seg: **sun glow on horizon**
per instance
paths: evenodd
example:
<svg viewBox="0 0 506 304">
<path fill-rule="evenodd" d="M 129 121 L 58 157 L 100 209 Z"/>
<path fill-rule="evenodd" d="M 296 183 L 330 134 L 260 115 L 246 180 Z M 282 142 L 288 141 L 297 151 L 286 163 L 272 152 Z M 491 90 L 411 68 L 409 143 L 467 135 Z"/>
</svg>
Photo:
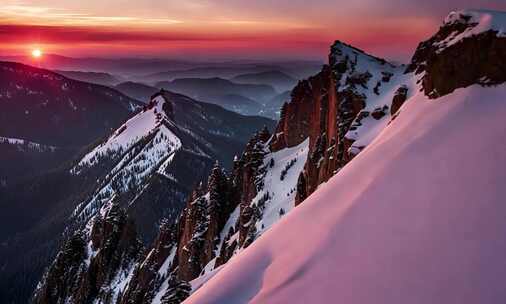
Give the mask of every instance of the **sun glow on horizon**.
<svg viewBox="0 0 506 304">
<path fill-rule="evenodd" d="M 32 52 L 32 56 L 35 58 L 40 58 L 42 55 L 43 54 L 41 50 L 37 48 L 38 49 L 33 49 Z"/>
</svg>

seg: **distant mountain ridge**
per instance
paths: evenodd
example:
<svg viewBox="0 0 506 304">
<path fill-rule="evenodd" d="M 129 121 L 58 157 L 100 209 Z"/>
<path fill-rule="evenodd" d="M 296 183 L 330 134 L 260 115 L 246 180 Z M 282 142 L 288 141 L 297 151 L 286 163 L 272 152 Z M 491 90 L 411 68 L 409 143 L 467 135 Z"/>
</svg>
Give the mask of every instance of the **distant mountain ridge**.
<svg viewBox="0 0 506 304">
<path fill-rule="evenodd" d="M 238 84 L 226 79 L 215 77 L 213 78 L 188 78 L 176 79 L 170 82 L 166 81 L 157 83 L 156 87 L 165 89 L 186 95 L 198 100 L 211 102 L 245 115 L 266 115 L 261 110 L 271 97 L 278 94 L 272 86 L 263 84 Z M 265 116 L 272 117 L 272 115 Z"/>
<path fill-rule="evenodd" d="M 205 78 L 216 77 L 228 79 L 245 74 L 254 74 L 272 71 L 279 71 L 284 74 L 293 75 L 297 78 L 301 79 L 313 74 L 320 69 L 322 64 L 318 62 L 306 62 L 302 61 L 286 62 L 274 62 L 271 64 L 267 62 L 240 62 L 221 63 L 215 63 L 187 69 L 174 69 L 170 71 L 160 72 L 142 76 L 143 81 L 151 82 L 166 81 L 170 81 L 179 78 Z"/>
<path fill-rule="evenodd" d="M 108 73 L 102 72 L 87 72 L 79 71 L 57 70 L 53 71 L 68 78 L 80 81 L 108 86 L 113 86 L 121 82 L 120 77 L 112 75 Z"/>
<path fill-rule="evenodd" d="M 34 61 L 33 56 L 0 56 L 0 60 L 5 61 L 18 62 L 29 65 L 41 64 L 44 69 L 92 72 L 102 72 L 116 74 L 129 77 L 133 77 L 132 81 L 144 81 L 150 83 L 188 77 L 217 77 L 228 78 L 242 74 L 277 69 L 284 71 L 299 78 L 303 78 L 313 74 L 321 68 L 322 62 L 310 60 L 267 61 L 263 60 L 197 61 L 184 59 L 144 58 L 115 58 L 71 57 L 54 54 L 44 54 L 43 62 Z"/>
<path fill-rule="evenodd" d="M 142 104 L 136 100 L 126 96 L 113 89 L 103 86 L 73 80 L 50 71 L 12 62 L 0 62 L 0 107 L 4 109 L 0 111 L 0 136 L 11 137 L 25 139 L 44 144 L 60 146 L 65 145 L 85 145 L 108 133 L 111 128 L 115 128 L 129 116 L 140 108 Z"/>
<path fill-rule="evenodd" d="M 283 72 L 276 70 L 272 70 L 268 71 L 256 73 L 246 74 L 239 75 L 232 78 L 230 80 L 237 83 L 248 84 L 268 84 L 273 86 L 276 90 L 280 91 L 284 91 L 291 90 L 297 84 L 297 80 L 291 76 Z"/>
<path fill-rule="evenodd" d="M 262 85 L 252 84 L 238 84 L 222 78 L 215 77 L 211 78 L 182 78 L 167 82 L 160 82 L 156 84 L 156 87 L 162 88 L 182 94 L 188 95 L 193 98 L 205 100 L 206 99 L 214 99 L 227 94 L 234 94 L 239 95 L 256 100 L 262 101 L 276 94 L 276 91 L 270 85 L 260 84 Z"/>
<path fill-rule="evenodd" d="M 143 102 L 149 102 L 151 96 L 158 92 L 159 90 L 158 88 L 141 83 L 129 81 L 123 82 L 115 85 L 115 89 L 116 89 L 126 95 L 136 99 Z"/>
</svg>

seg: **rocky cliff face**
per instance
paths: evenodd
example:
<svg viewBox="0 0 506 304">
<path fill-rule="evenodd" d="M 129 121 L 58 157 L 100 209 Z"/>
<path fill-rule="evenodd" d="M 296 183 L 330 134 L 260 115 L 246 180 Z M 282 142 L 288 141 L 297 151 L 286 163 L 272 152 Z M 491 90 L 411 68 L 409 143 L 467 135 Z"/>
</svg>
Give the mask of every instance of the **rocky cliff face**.
<svg viewBox="0 0 506 304">
<path fill-rule="evenodd" d="M 388 122 L 390 118 L 400 107 L 406 98 L 408 90 L 403 82 L 407 82 L 402 75 L 403 67 L 391 64 L 382 59 L 371 56 L 358 49 L 338 41 L 332 46 L 328 65 L 324 66 L 319 74 L 299 83 L 292 93 L 292 101 L 283 106 L 281 118 L 271 145 L 273 150 L 294 146 L 309 138 L 309 155 L 304 170 L 298 179 L 296 204 L 300 203 L 322 183 L 326 181 L 348 162 L 369 143 L 377 132 Z"/>
<path fill-rule="evenodd" d="M 488 11 L 461 11 L 451 13 L 435 35 L 426 41 L 420 43 L 406 72 L 414 72 L 421 75 L 422 86 L 426 95 L 432 98 L 436 98 L 450 93 L 459 88 L 466 87 L 473 84 L 490 85 L 500 84 L 506 80 L 506 62 L 503 57 L 506 52 L 506 42 L 504 14 Z"/>
<path fill-rule="evenodd" d="M 95 299 L 110 304 L 118 292 L 117 285 L 121 278 L 131 271 L 132 263 L 139 258 L 142 246 L 137 237 L 133 223 L 117 203 L 113 203 L 103 215 L 97 216 L 86 230 L 77 233 L 67 241 L 37 288 L 34 299 L 35 303 L 61 303 L 62 299 L 77 303 L 89 303 Z"/>
</svg>

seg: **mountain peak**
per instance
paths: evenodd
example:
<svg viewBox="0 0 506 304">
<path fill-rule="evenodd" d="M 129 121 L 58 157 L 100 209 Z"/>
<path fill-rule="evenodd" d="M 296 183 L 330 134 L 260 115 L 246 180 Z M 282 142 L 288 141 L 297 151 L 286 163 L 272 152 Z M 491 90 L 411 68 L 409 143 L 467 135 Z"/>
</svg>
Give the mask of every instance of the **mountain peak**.
<svg viewBox="0 0 506 304">
<path fill-rule="evenodd" d="M 329 58 L 330 65 L 343 63 L 347 57 L 349 62 L 353 62 L 357 63 L 360 61 L 369 61 L 376 62 L 381 65 L 387 64 L 394 67 L 394 65 L 381 58 L 368 54 L 364 51 L 360 49 L 338 40 L 336 40 L 332 46 Z"/>
<path fill-rule="evenodd" d="M 452 12 L 446 17 L 443 24 L 443 28 L 447 27 L 452 29 L 452 32 L 443 40 L 438 42 L 439 51 L 444 48 L 449 47 L 463 40 L 464 39 L 479 35 L 491 31 L 498 37 L 506 37 L 506 12 L 493 11 L 489 10 L 461 10 Z"/>
<path fill-rule="evenodd" d="M 456 89 L 476 84 L 489 86 L 503 83 L 506 79 L 504 72 L 506 65 L 503 55 L 506 51 L 506 13 L 483 10 L 466 10 L 450 13 L 438 31 L 429 39 L 420 43 L 406 72 L 414 72 L 420 76 L 424 93 L 431 98 L 441 97 L 452 92 Z"/>
<path fill-rule="evenodd" d="M 460 24 L 471 25 L 475 28 L 484 31 L 490 30 L 497 31 L 499 35 L 506 35 L 506 12 L 497 11 L 489 10 L 477 10 L 473 9 L 471 10 L 462 10 L 450 12 L 444 20 L 444 25 Z"/>
</svg>

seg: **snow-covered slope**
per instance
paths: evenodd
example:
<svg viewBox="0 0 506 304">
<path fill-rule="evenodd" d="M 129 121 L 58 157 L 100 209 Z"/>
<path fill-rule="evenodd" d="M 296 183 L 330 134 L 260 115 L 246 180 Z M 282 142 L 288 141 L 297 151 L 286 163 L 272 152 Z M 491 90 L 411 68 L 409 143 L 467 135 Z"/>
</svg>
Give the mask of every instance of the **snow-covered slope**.
<svg viewBox="0 0 506 304">
<path fill-rule="evenodd" d="M 100 157 L 106 154 L 120 153 L 126 151 L 142 138 L 157 132 L 161 132 L 160 138 L 167 137 L 163 142 L 168 143 L 169 147 L 163 147 L 159 150 L 172 150 L 170 146 L 174 147 L 174 149 L 178 149 L 181 145 L 180 141 L 171 131 L 163 127 L 162 121 L 168 119 L 167 115 L 163 110 L 163 106 L 166 101 L 162 96 L 158 96 L 152 100 L 151 108 L 146 110 L 129 120 L 114 133 L 108 140 L 101 144 L 92 151 L 83 157 L 77 166 L 96 165 Z M 74 170 L 77 175 L 80 170 Z"/>
<path fill-rule="evenodd" d="M 253 138 L 241 158 L 236 158 L 233 174 L 229 176 L 216 164 L 208 180 L 208 185 L 205 190 L 201 184 L 193 193 L 179 220 L 178 229 L 162 227 L 156 243 L 144 258 L 138 262 L 138 268 L 132 277 L 127 277 L 126 288 L 121 292 L 120 303 L 127 303 L 135 297 L 138 302 L 158 304 L 165 299 L 172 297 L 179 299 L 174 303 L 182 301 L 188 294 L 198 289 L 216 274 L 230 258 L 243 250 L 288 212 L 295 207 L 295 192 L 298 177 L 303 169 L 307 157 L 308 139 L 297 146 L 274 152 L 269 151 L 268 133 L 260 133 Z M 250 196 L 238 195 L 244 186 L 256 189 Z M 122 272 L 127 275 L 129 269 Z M 169 237 L 169 230 L 174 235 Z"/>
<path fill-rule="evenodd" d="M 83 170 L 102 165 L 105 159 L 115 159 L 119 160 L 104 178 L 100 186 L 90 200 L 84 202 L 76 208 L 74 215 L 78 217 L 85 217 L 94 214 L 97 208 L 102 207 L 104 203 L 109 201 L 116 196 L 139 187 L 154 173 L 162 166 L 167 167 L 165 163 L 171 160 L 174 153 L 182 147 L 180 139 L 168 128 L 173 122 L 169 120 L 168 114 L 163 110 L 166 100 L 160 95 L 153 99 L 147 108 L 129 120 L 111 135 L 107 140 L 85 155 L 70 172 L 74 174 L 80 174 Z"/>
<path fill-rule="evenodd" d="M 99 209 L 114 198 L 119 199 L 122 206 L 128 206 L 136 216 L 136 221 L 149 228 L 150 234 L 147 240 L 151 240 L 157 232 L 158 222 L 152 222 L 165 217 L 173 220 L 177 218 L 187 196 L 195 184 L 204 179 L 216 159 L 223 160 L 240 151 L 241 144 L 237 145 L 265 123 L 272 125 L 272 121 L 257 117 L 243 117 L 210 104 L 200 103 L 185 96 L 163 91 L 154 95 L 149 103 L 145 105 L 142 111 L 127 121 L 109 136 L 109 138 L 84 155 L 81 159 L 70 171 L 73 175 L 83 175 L 88 178 L 96 178 L 96 190 L 77 206 L 73 215 L 77 222 L 84 223 L 97 213 Z M 239 126 L 242 118 L 248 120 L 252 124 Z M 167 205 L 167 200 L 176 202 Z"/>
<path fill-rule="evenodd" d="M 502 185 L 506 179 L 506 144 L 503 140 L 506 128 L 503 118 L 506 114 L 506 85 L 493 88 L 474 86 L 457 90 L 454 94 L 431 101 L 420 92 L 408 101 L 402 112 L 371 145 L 326 184 L 239 256 L 233 259 L 211 280 L 184 303 L 326 303 L 330 302 L 357 303 L 502 303 L 506 300 L 506 291 L 501 280 L 506 274 L 506 244 L 502 235 L 506 228 L 504 199 L 506 191 Z"/>
<path fill-rule="evenodd" d="M 500 185 L 505 182 L 506 145 L 502 139 L 506 133 L 506 125 L 501 117 L 506 114 L 506 80 L 505 69 L 506 41 L 503 35 L 504 13 L 484 11 L 462 11 L 449 15 L 437 33 L 419 46 L 410 65 L 397 67 L 340 42 L 333 45 L 330 57 L 330 68 L 295 88 L 291 104 L 284 105 L 274 144 L 292 146 L 308 135 L 310 139 L 308 160 L 297 185 L 297 197 L 305 201 L 247 248 L 235 256 L 184 303 L 504 303 L 506 295 L 500 279 L 506 275 L 506 263 L 502 262 L 506 249 L 500 233 L 506 228 L 502 215 L 506 209 L 502 204 L 506 193 Z"/>
</svg>

